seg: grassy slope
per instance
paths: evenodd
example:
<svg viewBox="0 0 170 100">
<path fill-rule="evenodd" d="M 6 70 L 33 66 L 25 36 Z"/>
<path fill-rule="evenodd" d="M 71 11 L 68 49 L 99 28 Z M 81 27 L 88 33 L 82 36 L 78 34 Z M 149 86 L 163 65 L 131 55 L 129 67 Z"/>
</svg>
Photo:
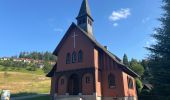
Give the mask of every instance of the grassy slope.
<svg viewBox="0 0 170 100">
<path fill-rule="evenodd" d="M 24 93 L 49 93 L 50 87 L 50 79 L 46 77 L 44 76 L 46 75 L 40 75 L 28 73 L 18 72 L 10 72 L 8 71 L 5 75 L 5 72 L 0 71 L 0 89 L 6 89 L 11 90 L 12 95 L 13 94 Z"/>
<path fill-rule="evenodd" d="M 35 71 L 29 71 L 24 68 L 20 68 L 10 67 L 6 67 L 7 69 L 5 70 L 12 72 L 18 72 L 29 73 L 33 74 L 44 75 L 44 71 L 42 69 L 38 69 Z M 0 73 L 2 70 L 3 72 L 5 67 L 1 65 L 0 66 Z"/>
</svg>

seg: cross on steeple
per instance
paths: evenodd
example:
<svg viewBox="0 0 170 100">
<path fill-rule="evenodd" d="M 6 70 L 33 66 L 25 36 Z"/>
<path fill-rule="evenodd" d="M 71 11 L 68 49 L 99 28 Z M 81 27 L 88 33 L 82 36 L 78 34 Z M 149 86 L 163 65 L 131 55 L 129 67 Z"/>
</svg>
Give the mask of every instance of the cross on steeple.
<svg viewBox="0 0 170 100">
<path fill-rule="evenodd" d="M 75 39 L 73 39 L 74 41 L 74 49 L 76 46 L 76 37 L 79 35 L 76 35 L 75 31 L 72 37 Z"/>
</svg>

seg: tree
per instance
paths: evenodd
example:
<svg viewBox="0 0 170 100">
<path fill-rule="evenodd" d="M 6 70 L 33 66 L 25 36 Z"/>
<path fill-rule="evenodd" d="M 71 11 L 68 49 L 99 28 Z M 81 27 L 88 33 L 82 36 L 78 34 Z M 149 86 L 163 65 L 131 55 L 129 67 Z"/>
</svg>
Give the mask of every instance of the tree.
<svg viewBox="0 0 170 100">
<path fill-rule="evenodd" d="M 135 59 L 132 59 L 130 62 L 130 68 L 139 75 L 142 76 L 144 73 L 144 69 L 142 65 Z"/>
<path fill-rule="evenodd" d="M 50 71 L 52 67 L 46 60 L 44 63 L 44 65 L 43 69 L 44 73 L 46 73 L 50 72 Z"/>
<path fill-rule="evenodd" d="M 163 0 L 163 4 L 162 9 L 164 10 L 164 14 L 163 15 L 159 20 L 161 22 L 161 26 L 155 29 L 156 33 L 155 31 L 153 35 L 152 33 L 152 37 L 156 40 L 156 43 L 147 48 L 150 52 L 149 59 L 149 68 L 151 69 L 152 75 L 152 84 L 154 85 L 154 89 L 153 94 L 158 96 L 154 98 L 156 99 L 154 100 L 170 100 L 170 65 L 170 0 Z"/>
<path fill-rule="evenodd" d="M 149 61 L 147 60 L 142 60 L 141 64 L 144 68 L 145 71 L 143 77 L 141 78 L 145 81 L 149 82 L 149 81 L 151 77 L 151 75 L 149 67 Z"/>
<path fill-rule="evenodd" d="M 23 58 L 24 56 L 23 52 L 20 52 L 19 57 L 19 58 Z"/>
<path fill-rule="evenodd" d="M 32 52 L 28 53 L 30 52 L 22 52 L 19 54 L 19 58 L 27 58 L 37 60 L 41 60 L 52 61 L 56 61 L 57 59 L 57 57 L 52 54 L 52 53 L 47 51 L 43 53 L 44 52 L 38 52 L 34 51 Z"/>
<path fill-rule="evenodd" d="M 123 64 L 127 66 L 128 68 L 129 66 L 128 58 L 126 54 L 124 54 L 123 59 Z"/>
<path fill-rule="evenodd" d="M 31 67 L 31 71 L 36 71 L 37 69 L 37 67 L 34 63 Z"/>
</svg>

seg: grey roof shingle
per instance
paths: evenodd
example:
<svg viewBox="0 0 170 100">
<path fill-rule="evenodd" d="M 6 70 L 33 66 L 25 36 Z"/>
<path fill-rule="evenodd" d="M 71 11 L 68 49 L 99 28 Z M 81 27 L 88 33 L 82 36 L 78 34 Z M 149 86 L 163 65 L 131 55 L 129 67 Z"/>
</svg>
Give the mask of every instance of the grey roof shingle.
<svg viewBox="0 0 170 100">
<path fill-rule="evenodd" d="M 81 17 L 85 15 L 88 15 L 91 19 L 92 17 L 91 18 L 90 8 L 88 2 L 88 0 L 83 0 L 83 2 L 82 2 L 80 10 L 78 15 L 77 18 Z"/>
</svg>

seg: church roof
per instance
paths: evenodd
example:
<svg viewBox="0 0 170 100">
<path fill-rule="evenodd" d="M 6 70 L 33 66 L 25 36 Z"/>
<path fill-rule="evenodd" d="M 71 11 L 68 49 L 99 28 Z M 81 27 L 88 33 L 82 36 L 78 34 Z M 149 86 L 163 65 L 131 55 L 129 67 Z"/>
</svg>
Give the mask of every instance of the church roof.
<svg viewBox="0 0 170 100">
<path fill-rule="evenodd" d="M 96 39 L 90 35 L 74 23 L 72 23 L 70 27 L 62 39 L 59 44 L 54 51 L 53 54 L 57 56 L 57 54 L 64 41 L 66 40 L 70 32 L 68 32 L 72 30 L 70 29 L 77 28 L 81 31 L 83 31 L 81 32 L 85 34 L 84 35 L 88 37 L 88 38 L 96 47 L 104 52 L 109 56 L 116 62 L 119 64 L 121 69 L 127 73 L 131 75 L 137 77 L 141 77 L 129 68 L 124 65 L 121 61 L 121 59 L 120 59 L 115 55 L 108 51 L 106 48 L 96 41 Z"/>
<path fill-rule="evenodd" d="M 83 2 L 82 2 L 80 10 L 78 15 L 77 18 L 81 17 L 85 15 L 87 15 L 93 20 L 91 16 L 90 9 L 88 2 L 88 0 L 83 0 Z"/>
<path fill-rule="evenodd" d="M 141 89 L 152 90 L 153 89 L 153 85 L 151 84 L 143 84 L 143 88 Z"/>
<path fill-rule="evenodd" d="M 57 68 L 57 63 L 56 63 L 51 70 L 46 76 L 46 77 L 50 77 L 54 76 L 56 68 Z"/>
</svg>

